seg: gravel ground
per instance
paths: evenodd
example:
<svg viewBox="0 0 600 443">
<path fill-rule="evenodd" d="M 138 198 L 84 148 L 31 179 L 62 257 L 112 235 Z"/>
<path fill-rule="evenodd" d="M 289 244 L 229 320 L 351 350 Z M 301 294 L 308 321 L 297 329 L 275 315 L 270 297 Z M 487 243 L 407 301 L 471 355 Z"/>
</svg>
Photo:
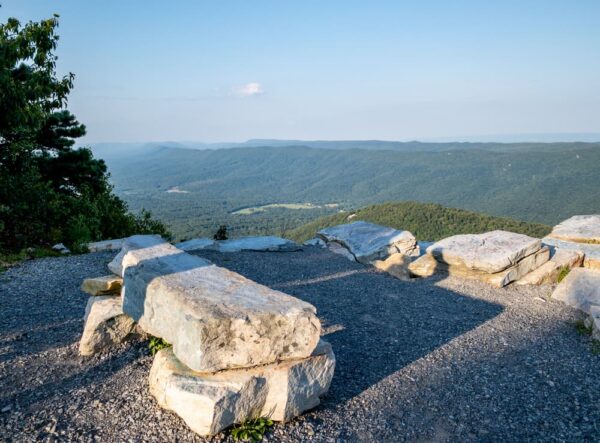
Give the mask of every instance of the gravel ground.
<svg viewBox="0 0 600 443">
<path fill-rule="evenodd" d="M 336 373 L 328 396 L 318 408 L 287 424 L 277 424 L 264 441 L 384 442 L 421 441 L 600 441 L 600 356 L 594 355 L 589 337 L 579 335 L 573 323 L 582 317 L 577 312 L 558 303 L 546 301 L 552 287 L 494 289 L 478 282 L 450 278 L 403 282 L 315 247 L 292 253 L 201 253 L 207 258 L 259 282 L 315 304 L 322 319 L 327 340 L 332 343 L 337 359 Z M 87 297 L 78 289 L 83 278 L 107 274 L 106 265 L 114 254 L 97 253 L 85 255 L 35 260 L 13 268 L 0 276 L 0 441 L 205 441 L 191 433 L 178 417 L 157 407 L 147 388 L 147 377 L 152 361 L 145 343 L 137 339 L 92 358 L 80 358 L 76 351 Z M 221 433 L 211 441 L 230 440 Z"/>
</svg>

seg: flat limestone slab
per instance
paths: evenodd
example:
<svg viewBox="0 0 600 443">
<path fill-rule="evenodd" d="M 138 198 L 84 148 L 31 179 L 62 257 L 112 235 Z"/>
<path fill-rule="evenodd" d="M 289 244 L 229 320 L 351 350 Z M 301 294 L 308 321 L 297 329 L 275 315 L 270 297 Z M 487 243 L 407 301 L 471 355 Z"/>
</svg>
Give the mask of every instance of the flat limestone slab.
<svg viewBox="0 0 600 443">
<path fill-rule="evenodd" d="M 301 246 L 289 240 L 280 237 L 272 236 L 251 236 L 232 239 L 217 241 L 206 238 L 198 238 L 175 244 L 176 247 L 185 251 L 207 249 L 227 253 L 244 251 L 275 252 L 288 252 L 301 250 Z"/>
<path fill-rule="evenodd" d="M 241 422 L 249 418 L 269 415 L 274 421 L 286 421 L 319 404 L 320 398 L 328 391 L 335 367 L 335 358 L 330 345 L 322 340 L 310 357 L 247 369 L 240 369 L 210 373 L 193 372 L 179 361 L 171 349 L 164 349 L 158 352 L 150 372 L 150 391 L 161 407 L 171 410 L 179 415 L 192 430 L 203 436 L 213 435 L 233 424 Z"/>
<path fill-rule="evenodd" d="M 88 243 L 87 246 L 89 252 L 94 252 L 107 251 L 118 250 L 122 248 L 123 243 L 125 239 L 121 238 L 122 239 L 114 239 L 106 240 L 95 242 Z"/>
<path fill-rule="evenodd" d="M 79 353 L 85 356 L 94 354 L 114 344 L 120 343 L 126 339 L 128 335 L 134 331 L 135 325 L 134 321 L 123 313 L 121 305 L 121 296 L 94 296 L 89 298 L 84 318 L 85 324 L 83 334 L 79 344 Z"/>
<path fill-rule="evenodd" d="M 562 222 L 554 227 L 549 237 L 565 241 L 581 243 L 585 243 L 600 244 L 600 214 L 593 215 L 576 215 Z"/>
<path fill-rule="evenodd" d="M 600 271 L 600 244 L 596 244 L 578 243 L 559 240 L 551 237 L 546 237 L 542 239 L 543 244 L 550 246 L 559 250 L 566 250 L 582 252 L 584 255 L 584 261 L 583 266 L 588 268 L 595 269 Z"/>
<path fill-rule="evenodd" d="M 408 265 L 411 275 L 418 277 L 428 277 L 439 273 L 463 278 L 476 279 L 484 282 L 496 287 L 500 288 L 520 279 L 533 270 L 543 265 L 549 259 L 550 253 L 549 248 L 543 248 L 522 259 L 513 266 L 496 273 L 489 273 L 482 271 L 472 269 L 462 265 L 451 265 L 437 261 L 432 255 L 428 254 L 424 255 Z"/>
<path fill-rule="evenodd" d="M 317 345 L 321 327 L 314 306 L 288 295 L 261 285 L 226 269 L 212 265 L 199 257 L 180 251 L 178 254 L 166 255 L 139 261 L 137 265 L 126 267 L 123 292 L 123 310 L 136 321 L 145 332 L 162 338 L 173 345 L 175 355 L 187 366 L 198 371 L 211 371 L 268 364 L 278 360 L 308 357 Z"/>
<path fill-rule="evenodd" d="M 124 270 L 129 266 L 135 266 L 138 262 L 166 255 L 180 254 L 182 251 L 173 246 L 157 235 L 135 235 L 124 240 L 121 251 L 117 255 L 108 265 L 109 270 L 115 274 L 122 277 L 124 276 Z"/>
<path fill-rule="evenodd" d="M 582 266 L 584 257 L 583 253 L 579 251 L 563 250 L 558 250 L 551 259 L 516 282 L 519 285 L 536 285 L 556 283 L 559 275 L 562 269 L 570 269 Z"/>
<path fill-rule="evenodd" d="M 402 231 L 379 225 L 362 221 L 352 223 L 339 225 L 321 230 L 316 234 L 327 242 L 335 242 L 340 244 L 349 250 L 360 263 L 367 264 L 375 260 L 384 260 L 389 256 L 396 253 L 413 256 L 419 256 L 419 249 L 414 236 L 408 231 Z"/>
<path fill-rule="evenodd" d="M 336 254 L 340 255 L 349 260 L 353 262 L 357 262 L 355 257 L 347 248 L 336 242 L 330 242 L 326 244 L 326 248 L 330 251 Z"/>
<path fill-rule="evenodd" d="M 590 307 L 593 305 L 600 305 L 600 272 L 584 268 L 573 268 L 570 272 L 556 288 L 552 295 L 552 299 L 563 302 L 590 315 Z"/>
<path fill-rule="evenodd" d="M 101 277 L 88 278 L 83 281 L 81 288 L 81 290 L 93 296 L 113 294 L 119 294 L 123 283 L 122 278 L 114 275 L 109 275 Z"/>
<path fill-rule="evenodd" d="M 492 273 L 500 272 L 514 265 L 525 257 L 532 254 L 541 248 L 541 240 L 524 235 L 506 231 L 497 230 L 481 234 L 468 234 L 452 236 L 437 242 L 427 248 L 427 253 L 432 255 L 439 261 L 451 265 L 463 266 L 470 269 Z"/>
<path fill-rule="evenodd" d="M 252 237 L 243 237 L 234 239 L 230 239 L 217 242 L 217 250 L 221 252 L 258 251 L 273 252 L 288 252 L 301 250 L 301 246 L 294 242 L 277 236 L 256 236 Z"/>
<path fill-rule="evenodd" d="M 174 246 L 181 250 L 186 251 L 199 250 L 213 247 L 217 243 L 213 240 L 208 238 L 197 238 L 177 243 Z"/>
</svg>

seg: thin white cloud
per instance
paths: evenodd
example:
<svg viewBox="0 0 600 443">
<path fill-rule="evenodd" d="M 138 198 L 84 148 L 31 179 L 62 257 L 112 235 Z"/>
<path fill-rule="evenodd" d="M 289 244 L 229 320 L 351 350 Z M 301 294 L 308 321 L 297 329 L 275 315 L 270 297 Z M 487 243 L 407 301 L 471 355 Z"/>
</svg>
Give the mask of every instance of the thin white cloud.
<svg viewBox="0 0 600 443">
<path fill-rule="evenodd" d="M 263 94 L 264 90 L 261 84 L 257 82 L 251 82 L 244 85 L 235 87 L 231 91 L 231 95 L 242 97 L 249 97 Z"/>
</svg>

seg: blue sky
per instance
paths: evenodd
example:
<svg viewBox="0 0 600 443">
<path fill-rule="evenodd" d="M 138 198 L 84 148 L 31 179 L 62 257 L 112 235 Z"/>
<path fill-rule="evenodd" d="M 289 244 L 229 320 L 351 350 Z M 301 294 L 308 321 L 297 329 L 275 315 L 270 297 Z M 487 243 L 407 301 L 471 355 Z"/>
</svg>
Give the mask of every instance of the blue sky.
<svg viewBox="0 0 600 443">
<path fill-rule="evenodd" d="M 499 138 L 513 134 L 600 133 L 600 1 L 333 1 L 271 1 L 3 0 L 0 17 L 14 16 L 23 21 L 45 18 L 55 12 L 60 14 L 59 68 L 62 73 L 75 72 L 77 81 L 68 106 L 88 128 L 87 142 L 116 141 L 237 141 L 253 138 L 340 139 L 378 139 Z"/>
</svg>

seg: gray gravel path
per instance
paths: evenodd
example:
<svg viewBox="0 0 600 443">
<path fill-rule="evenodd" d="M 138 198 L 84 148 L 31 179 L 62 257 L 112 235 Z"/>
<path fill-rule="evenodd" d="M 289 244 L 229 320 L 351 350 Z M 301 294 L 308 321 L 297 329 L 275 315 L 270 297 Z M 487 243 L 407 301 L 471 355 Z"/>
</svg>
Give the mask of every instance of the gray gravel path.
<svg viewBox="0 0 600 443">
<path fill-rule="evenodd" d="M 403 282 L 320 249 L 308 248 L 295 253 L 201 253 L 207 258 L 259 282 L 291 294 L 316 305 L 337 358 L 336 372 L 329 395 L 317 409 L 285 425 L 277 425 L 265 441 L 384 442 L 421 441 L 600 441 L 600 356 L 592 354 L 590 339 L 577 333 L 573 323 L 582 316 L 559 303 L 545 301 L 552 287 L 494 289 L 480 283 L 452 278 Z M 106 275 L 106 264 L 114 254 L 98 253 L 30 261 L 0 275 L 0 441 L 205 441 L 191 433 L 178 417 L 157 407 L 147 388 L 147 375 L 152 362 L 144 343 L 136 340 L 89 359 L 77 356 L 77 342 L 82 330 L 86 296 L 78 289 L 83 277 Z M 230 440 L 221 434 L 211 441 Z"/>
</svg>

